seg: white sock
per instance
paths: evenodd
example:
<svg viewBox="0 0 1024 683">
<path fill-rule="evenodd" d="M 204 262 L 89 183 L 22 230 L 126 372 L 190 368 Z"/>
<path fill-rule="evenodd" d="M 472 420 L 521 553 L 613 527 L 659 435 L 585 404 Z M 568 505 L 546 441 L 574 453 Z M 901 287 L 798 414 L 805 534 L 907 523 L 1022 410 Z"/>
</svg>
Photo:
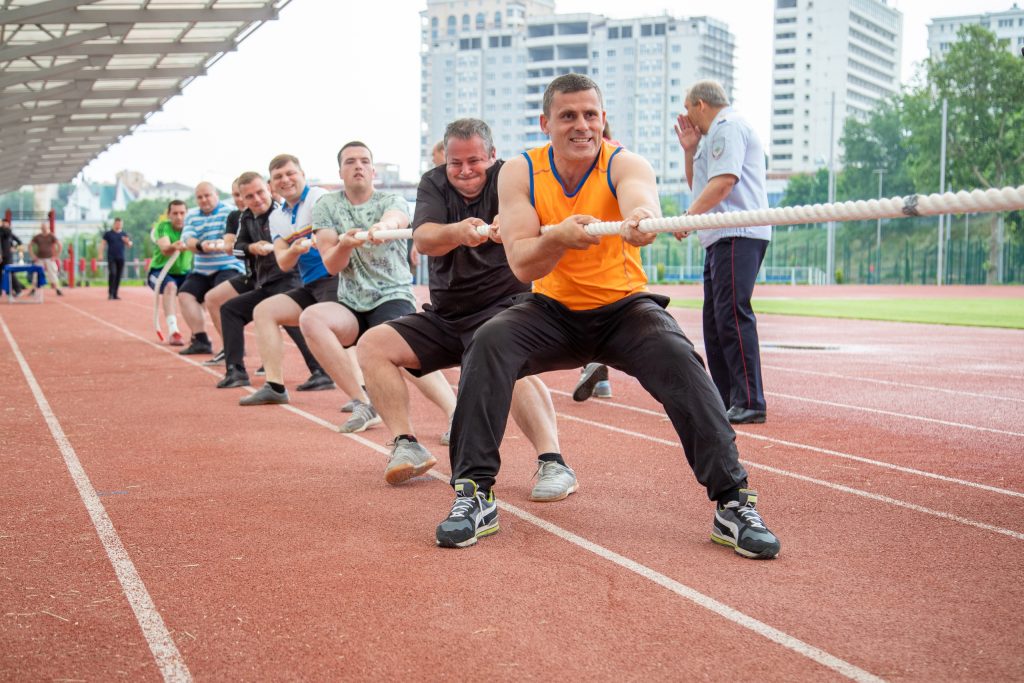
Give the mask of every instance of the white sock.
<svg viewBox="0 0 1024 683">
<path fill-rule="evenodd" d="M 177 325 L 176 316 L 172 314 L 167 316 L 166 320 L 168 331 L 171 335 L 179 331 Z"/>
</svg>

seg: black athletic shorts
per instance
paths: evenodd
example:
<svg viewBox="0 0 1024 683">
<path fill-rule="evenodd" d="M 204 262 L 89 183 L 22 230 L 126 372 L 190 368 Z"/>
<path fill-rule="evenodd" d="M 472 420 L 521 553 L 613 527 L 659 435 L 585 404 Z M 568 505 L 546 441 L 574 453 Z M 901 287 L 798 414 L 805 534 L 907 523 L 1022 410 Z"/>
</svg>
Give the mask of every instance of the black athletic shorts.
<svg viewBox="0 0 1024 683">
<path fill-rule="evenodd" d="M 358 322 L 358 330 L 357 341 L 369 329 L 378 325 L 400 318 L 409 316 L 415 312 L 415 305 L 406 300 L 392 300 L 383 303 L 373 309 L 366 311 L 357 311 L 342 303 L 338 304 L 351 312 Z"/>
<path fill-rule="evenodd" d="M 406 369 L 415 376 L 422 376 L 437 370 L 461 365 L 463 353 L 480 326 L 515 303 L 514 298 L 510 297 L 500 303 L 461 319 L 451 320 L 442 317 L 431 310 L 426 310 L 399 318 L 388 322 L 403 338 L 417 357 L 421 367 L 417 369 Z"/>
<path fill-rule="evenodd" d="M 229 282 L 236 292 L 236 293 L 241 294 L 247 293 L 256 290 L 256 285 L 254 280 L 250 275 L 242 274 L 231 278 Z"/>
<path fill-rule="evenodd" d="M 237 270 L 229 269 L 217 271 L 212 274 L 202 274 L 193 272 L 189 274 L 179 289 L 179 294 L 186 293 L 193 295 L 199 303 L 203 303 L 206 294 L 212 289 L 223 282 L 227 281 L 239 275 Z"/>
<path fill-rule="evenodd" d="M 294 300 L 303 310 L 317 303 L 338 302 L 338 275 L 333 275 L 316 280 L 300 287 L 289 290 L 283 294 Z"/>
</svg>

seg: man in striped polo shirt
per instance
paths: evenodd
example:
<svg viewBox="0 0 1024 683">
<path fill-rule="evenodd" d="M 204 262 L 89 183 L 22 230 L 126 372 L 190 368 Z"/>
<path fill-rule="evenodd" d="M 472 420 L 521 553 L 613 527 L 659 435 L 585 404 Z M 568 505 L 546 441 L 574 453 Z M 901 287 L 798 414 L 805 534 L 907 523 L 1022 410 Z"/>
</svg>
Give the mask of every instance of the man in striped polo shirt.
<svg viewBox="0 0 1024 683">
<path fill-rule="evenodd" d="M 205 320 L 202 305 L 207 293 L 216 286 L 245 271 L 243 264 L 231 254 L 230 248 L 217 248 L 216 242 L 224 238 L 227 217 L 231 210 L 227 205 L 221 202 L 214 186 L 208 182 L 202 182 L 194 189 L 198 207 L 191 209 L 186 216 L 182 239 L 186 247 L 195 253 L 193 270 L 179 290 L 178 298 L 183 316 L 191 331 L 190 345 L 179 353 L 183 355 L 212 354 L 212 345 L 205 331 Z M 214 320 L 215 327 L 219 327 L 219 317 Z"/>
</svg>

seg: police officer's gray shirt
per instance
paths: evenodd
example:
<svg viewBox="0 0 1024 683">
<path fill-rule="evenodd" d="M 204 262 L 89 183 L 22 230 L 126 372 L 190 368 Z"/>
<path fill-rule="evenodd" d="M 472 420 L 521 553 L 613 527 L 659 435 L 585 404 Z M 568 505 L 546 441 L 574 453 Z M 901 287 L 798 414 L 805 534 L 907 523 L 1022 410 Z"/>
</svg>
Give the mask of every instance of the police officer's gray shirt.
<svg viewBox="0 0 1024 683">
<path fill-rule="evenodd" d="M 736 113 L 732 107 L 726 107 L 719 112 L 713 120 L 708 133 L 702 137 L 694 157 L 692 194 L 695 199 L 700 196 L 711 178 L 726 174 L 736 176 L 738 180 L 728 196 L 707 213 L 716 213 L 768 208 L 765 158 L 762 143 L 748 122 Z M 728 228 L 696 231 L 702 246 L 708 248 L 718 240 L 729 237 L 742 237 L 771 240 L 771 225 L 740 228 Z"/>
</svg>

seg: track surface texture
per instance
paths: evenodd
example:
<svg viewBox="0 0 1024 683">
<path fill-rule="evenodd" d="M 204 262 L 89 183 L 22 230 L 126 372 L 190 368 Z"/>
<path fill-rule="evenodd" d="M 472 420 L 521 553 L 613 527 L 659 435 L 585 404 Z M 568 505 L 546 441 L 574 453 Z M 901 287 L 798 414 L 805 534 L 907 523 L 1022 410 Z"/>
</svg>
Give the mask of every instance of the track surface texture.
<svg viewBox="0 0 1024 683">
<path fill-rule="evenodd" d="M 737 428 L 737 442 L 767 523 L 783 542 L 776 561 L 751 562 L 709 541 L 713 508 L 694 479 L 662 409 L 631 377 L 612 371 L 613 399 L 573 403 L 574 371 L 542 376 L 554 394 L 563 454 L 579 476 L 580 491 L 557 504 L 528 501 L 535 461 L 528 443 L 510 422 L 496 494 L 501 502 L 501 532 L 465 550 L 438 549 L 432 535 L 452 503 L 447 452 L 438 442 L 446 418 L 413 391 L 417 435 L 439 459 L 435 473 L 392 488 L 382 478 L 390 436 L 382 424 L 354 437 L 338 434 L 342 391 L 292 393 L 291 408 L 236 406 L 245 389 L 214 389 L 219 375 L 155 342 L 149 290 L 127 288 L 120 302 L 105 301 L 103 289 L 78 289 L 38 306 L 0 305 L 0 604 L 0 680 L 458 680 L 469 676 L 485 680 L 818 680 L 971 681 L 1020 679 L 1024 670 L 1024 470 L 1024 334 L 1020 331 L 761 315 L 759 319 L 769 422 Z M 757 296 L 933 296 L 936 288 L 758 288 Z M 675 310 L 674 315 L 703 354 L 699 311 Z M 307 377 L 298 352 L 286 343 L 286 382 L 290 389 Z M 971 289 L 949 295 L 1024 296 L 1020 289 Z M 260 363 L 250 334 L 247 361 L 251 370 Z M 679 287 L 673 297 L 700 296 L 698 288 Z"/>
</svg>

